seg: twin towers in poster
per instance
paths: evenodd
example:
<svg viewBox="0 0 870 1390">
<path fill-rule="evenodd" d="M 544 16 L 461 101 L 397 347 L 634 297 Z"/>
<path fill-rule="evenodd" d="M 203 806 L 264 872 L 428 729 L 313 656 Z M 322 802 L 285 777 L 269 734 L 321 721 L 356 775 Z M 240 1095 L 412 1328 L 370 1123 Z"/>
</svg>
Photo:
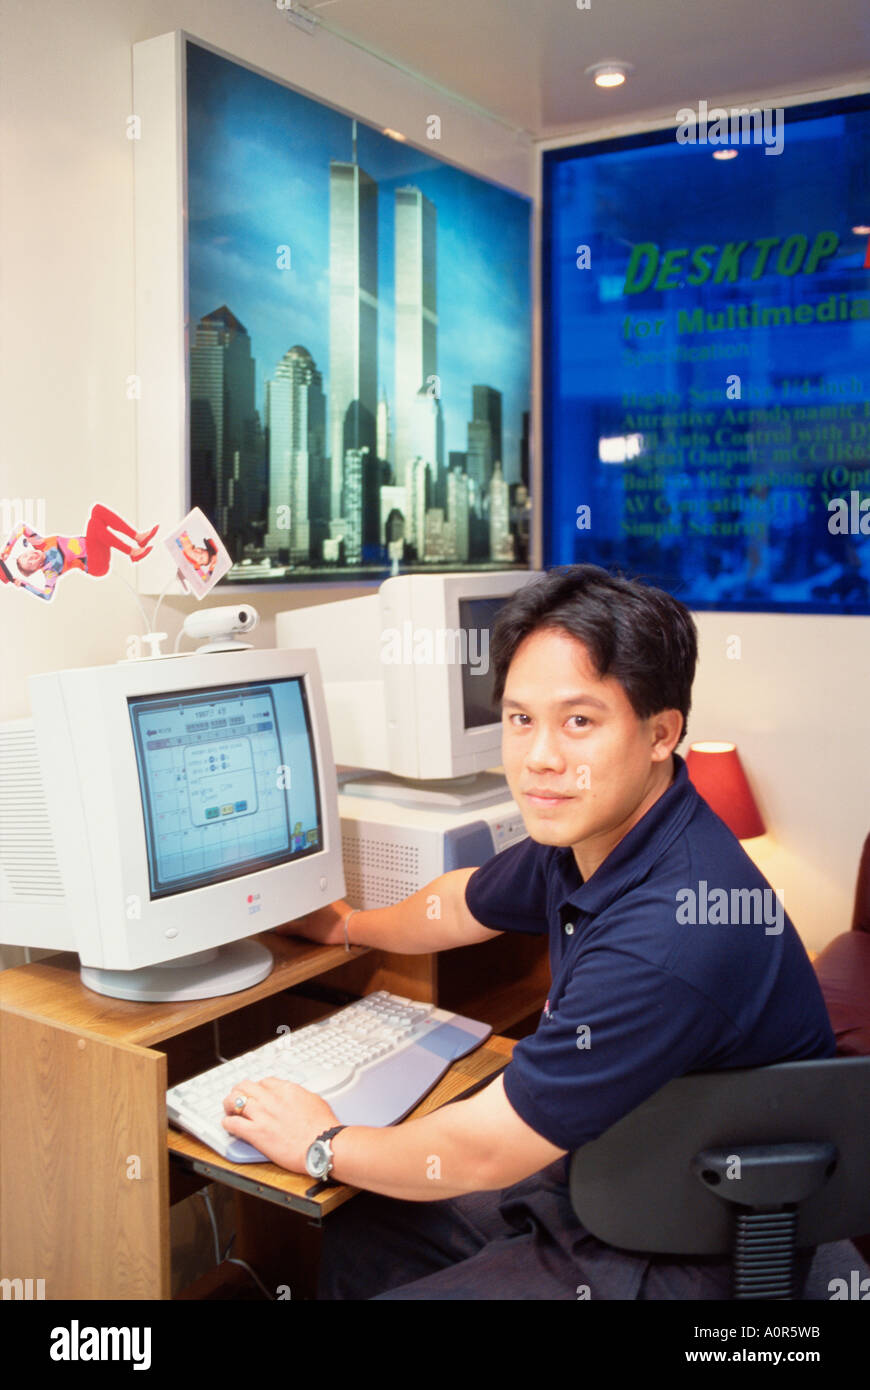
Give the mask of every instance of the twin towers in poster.
<svg viewBox="0 0 870 1390">
<path fill-rule="evenodd" d="M 522 413 L 522 432 L 507 482 L 503 452 L 503 393 L 495 383 L 443 381 L 438 368 L 438 209 L 416 186 L 394 187 L 393 303 L 378 296 L 378 242 L 379 185 L 358 162 L 356 121 L 352 122 L 352 160 L 329 160 L 328 360 L 326 377 L 306 344 L 297 342 L 274 364 L 265 384 L 262 416 L 256 402 L 256 365 L 251 336 L 227 301 L 198 320 L 190 350 L 191 501 L 213 518 L 235 562 L 228 579 L 300 577 L 321 569 L 383 569 L 386 565 L 449 569 L 528 563 L 528 412 Z M 379 315 L 393 315 L 394 367 L 391 392 L 378 384 Z M 443 394 L 449 388 L 467 397 L 464 436 L 446 448 Z M 284 245 L 278 252 L 289 264 L 293 248 Z M 322 289 L 314 312 L 327 311 Z"/>
</svg>

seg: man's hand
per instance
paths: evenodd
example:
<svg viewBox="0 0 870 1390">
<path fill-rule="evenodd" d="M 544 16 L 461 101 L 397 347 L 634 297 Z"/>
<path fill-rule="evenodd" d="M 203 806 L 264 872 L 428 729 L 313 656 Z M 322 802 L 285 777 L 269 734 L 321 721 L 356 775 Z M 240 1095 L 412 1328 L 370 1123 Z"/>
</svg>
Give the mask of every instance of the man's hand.
<svg viewBox="0 0 870 1390">
<path fill-rule="evenodd" d="M 278 933 L 286 935 L 292 934 L 310 939 L 325 945 L 333 945 L 344 944 L 344 934 L 343 925 L 345 918 L 352 909 L 350 904 L 344 900 L 338 900 L 273 929 Z"/>
<path fill-rule="evenodd" d="M 259 1150 L 275 1163 L 293 1172 L 306 1173 L 305 1158 L 310 1144 L 323 1132 L 339 1122 L 326 1101 L 319 1096 L 294 1083 L 271 1077 L 258 1082 L 246 1079 L 238 1081 L 223 1102 L 225 1113 L 223 1126 L 233 1136 L 244 1140 Z M 236 1110 L 233 1099 L 240 1094 L 249 1098 L 242 1115 Z"/>
</svg>

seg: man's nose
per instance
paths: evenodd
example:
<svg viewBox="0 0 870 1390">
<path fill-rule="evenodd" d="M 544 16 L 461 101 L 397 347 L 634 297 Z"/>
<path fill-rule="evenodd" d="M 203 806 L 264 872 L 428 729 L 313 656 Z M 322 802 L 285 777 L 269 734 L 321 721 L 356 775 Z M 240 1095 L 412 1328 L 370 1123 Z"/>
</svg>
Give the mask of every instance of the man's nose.
<svg viewBox="0 0 870 1390">
<path fill-rule="evenodd" d="M 527 763 L 531 766 L 558 766 L 564 764 L 564 760 L 559 748 L 558 739 L 555 731 L 540 724 L 531 741 L 527 756 Z"/>
</svg>

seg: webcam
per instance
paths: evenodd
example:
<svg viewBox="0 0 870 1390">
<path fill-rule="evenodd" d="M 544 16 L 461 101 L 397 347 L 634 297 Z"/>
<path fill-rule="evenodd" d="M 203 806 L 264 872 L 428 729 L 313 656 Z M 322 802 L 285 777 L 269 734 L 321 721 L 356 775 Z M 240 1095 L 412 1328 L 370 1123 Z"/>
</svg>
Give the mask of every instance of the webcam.
<svg viewBox="0 0 870 1390">
<path fill-rule="evenodd" d="M 253 605 L 243 604 L 207 608 L 194 611 L 185 618 L 183 626 L 185 633 L 193 639 L 207 639 L 197 649 L 198 653 L 239 651 L 250 649 L 253 643 L 239 641 L 236 634 L 251 632 L 259 623 L 259 616 Z"/>
</svg>

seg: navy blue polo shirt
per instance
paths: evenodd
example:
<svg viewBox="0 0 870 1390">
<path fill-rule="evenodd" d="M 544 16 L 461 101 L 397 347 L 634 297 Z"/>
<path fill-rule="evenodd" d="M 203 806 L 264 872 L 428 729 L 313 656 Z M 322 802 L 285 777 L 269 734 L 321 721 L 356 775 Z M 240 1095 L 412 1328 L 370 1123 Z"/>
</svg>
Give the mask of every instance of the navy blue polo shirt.
<svg viewBox="0 0 870 1390">
<path fill-rule="evenodd" d="M 535 1034 L 519 1041 L 502 1079 L 513 1110 L 532 1128 L 561 1149 L 572 1150 L 593 1139 L 670 1080 L 693 1071 L 746 1067 L 835 1054 L 835 1040 L 817 979 L 799 936 L 769 885 L 732 833 L 692 787 L 683 758 L 674 754 L 675 778 L 667 790 L 584 883 L 571 849 L 543 845 L 529 838 L 494 856 L 471 875 L 466 887 L 466 905 L 480 923 L 495 930 L 548 934 L 552 982 L 546 1007 Z"/>
</svg>

